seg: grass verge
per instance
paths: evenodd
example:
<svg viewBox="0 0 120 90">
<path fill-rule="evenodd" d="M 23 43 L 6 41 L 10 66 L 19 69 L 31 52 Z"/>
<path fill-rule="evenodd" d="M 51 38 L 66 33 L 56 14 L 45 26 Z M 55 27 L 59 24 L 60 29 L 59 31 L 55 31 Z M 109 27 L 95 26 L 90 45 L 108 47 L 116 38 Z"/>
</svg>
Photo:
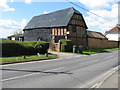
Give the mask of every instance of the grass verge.
<svg viewBox="0 0 120 90">
<path fill-rule="evenodd" d="M 41 56 L 36 55 L 26 56 L 26 58 L 25 60 L 22 56 L 14 57 L 4 57 L 0 58 L 0 62 L 1 64 L 4 63 L 8 63 L 21 62 L 31 61 L 38 60 L 49 59 L 53 59 L 58 58 L 58 56 L 53 54 L 48 54 L 48 57 L 47 57 L 44 55 L 39 55 Z"/>
<path fill-rule="evenodd" d="M 83 51 L 83 54 L 89 55 L 92 54 L 100 53 L 113 51 L 118 50 L 120 50 L 120 48 L 108 48 L 106 49 L 96 49 Z"/>
<path fill-rule="evenodd" d="M 89 55 L 99 53 L 108 52 L 118 50 L 120 50 L 120 48 L 108 48 L 106 49 L 99 49 L 87 50 L 82 51 L 83 53 L 81 54 L 85 55 Z M 80 54 L 82 53 L 78 53 L 68 52 L 60 52 L 63 53 L 76 54 Z"/>
</svg>

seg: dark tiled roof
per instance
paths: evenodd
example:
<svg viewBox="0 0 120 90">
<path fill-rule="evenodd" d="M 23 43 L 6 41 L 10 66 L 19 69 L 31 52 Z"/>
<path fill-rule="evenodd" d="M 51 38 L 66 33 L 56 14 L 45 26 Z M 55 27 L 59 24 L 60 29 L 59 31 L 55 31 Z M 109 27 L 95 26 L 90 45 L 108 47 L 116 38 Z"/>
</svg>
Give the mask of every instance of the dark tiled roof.
<svg viewBox="0 0 120 90">
<path fill-rule="evenodd" d="M 68 8 L 66 9 L 65 9 L 57 11 L 50 13 L 37 16 L 34 16 L 25 27 L 24 30 L 27 29 L 42 28 L 54 27 L 67 26 L 71 18 L 74 13 L 81 14 L 80 12 L 73 8 Z M 87 26 L 86 27 L 87 29 Z"/>
<path fill-rule="evenodd" d="M 87 34 L 89 38 L 98 38 L 103 39 L 107 39 L 102 33 L 93 31 L 87 31 Z"/>
<path fill-rule="evenodd" d="M 120 33 L 120 24 L 117 24 L 115 27 L 110 30 L 105 32 L 105 34 L 112 33 Z"/>
<path fill-rule="evenodd" d="M 8 38 L 13 37 L 24 37 L 24 35 L 22 34 L 18 34 L 14 35 L 8 36 Z"/>
</svg>

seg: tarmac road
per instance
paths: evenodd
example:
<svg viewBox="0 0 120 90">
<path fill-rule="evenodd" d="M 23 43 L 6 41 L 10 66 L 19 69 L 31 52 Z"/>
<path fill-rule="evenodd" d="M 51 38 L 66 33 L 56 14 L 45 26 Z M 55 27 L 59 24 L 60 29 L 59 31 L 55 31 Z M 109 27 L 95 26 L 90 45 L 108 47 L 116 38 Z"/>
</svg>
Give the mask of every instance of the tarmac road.
<svg viewBox="0 0 120 90">
<path fill-rule="evenodd" d="M 68 56 L 65 58 L 51 60 L 41 61 L 30 62 L 24 63 L 15 64 L 7 65 L 3 65 L 2 68 L 2 87 L 5 88 L 77 88 L 82 86 L 86 84 L 96 78 L 100 76 L 104 73 L 118 65 L 118 51 L 114 51 L 112 52 L 108 52 L 90 55 L 86 55 L 80 56 L 82 55 L 77 55 L 73 57 L 71 54 L 68 58 Z"/>
</svg>

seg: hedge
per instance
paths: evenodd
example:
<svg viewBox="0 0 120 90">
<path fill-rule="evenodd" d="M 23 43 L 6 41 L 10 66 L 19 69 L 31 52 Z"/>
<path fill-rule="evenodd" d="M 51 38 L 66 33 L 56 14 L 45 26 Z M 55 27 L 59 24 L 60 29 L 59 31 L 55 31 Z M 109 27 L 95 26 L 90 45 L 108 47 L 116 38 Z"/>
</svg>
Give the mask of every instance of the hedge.
<svg viewBox="0 0 120 90">
<path fill-rule="evenodd" d="M 2 57 L 18 56 L 25 55 L 33 55 L 38 53 L 43 54 L 45 54 L 47 51 L 49 47 L 49 43 L 48 42 L 40 41 L 20 41 L 6 40 L 0 40 L 0 46 L 2 46 Z"/>
<path fill-rule="evenodd" d="M 62 40 L 60 40 L 61 46 L 61 51 L 66 52 L 71 52 L 72 51 L 72 47 L 73 45 L 71 40 L 60 39 Z"/>
</svg>

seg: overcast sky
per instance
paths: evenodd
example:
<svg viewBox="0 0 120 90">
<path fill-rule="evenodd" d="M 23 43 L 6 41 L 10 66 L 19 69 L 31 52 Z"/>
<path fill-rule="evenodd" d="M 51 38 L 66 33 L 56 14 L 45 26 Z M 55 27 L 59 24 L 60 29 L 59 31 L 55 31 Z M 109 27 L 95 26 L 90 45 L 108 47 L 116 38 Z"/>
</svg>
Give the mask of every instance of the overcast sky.
<svg viewBox="0 0 120 90">
<path fill-rule="evenodd" d="M 89 30 L 99 31 L 100 32 L 104 33 L 104 32 L 109 30 L 115 26 L 118 22 L 118 1 L 120 0 L 68 0 L 71 1 L 75 1 L 73 2 L 84 8 L 89 10 L 89 11 L 94 13 L 100 16 L 106 18 L 104 19 L 103 19 L 92 14 L 79 8 L 76 6 L 71 4 L 64 0 L 0 0 L 0 27 L 1 25 L 0 34 L 0 38 L 5 38 L 8 36 L 13 34 L 13 32 L 19 29 L 23 29 L 25 26 L 33 16 L 34 16 L 51 12 L 66 8 L 73 7 L 83 14 L 84 18 Z M 111 21 L 104 20 L 107 19 Z M 54 2 L 57 1 L 59 2 Z"/>
</svg>

